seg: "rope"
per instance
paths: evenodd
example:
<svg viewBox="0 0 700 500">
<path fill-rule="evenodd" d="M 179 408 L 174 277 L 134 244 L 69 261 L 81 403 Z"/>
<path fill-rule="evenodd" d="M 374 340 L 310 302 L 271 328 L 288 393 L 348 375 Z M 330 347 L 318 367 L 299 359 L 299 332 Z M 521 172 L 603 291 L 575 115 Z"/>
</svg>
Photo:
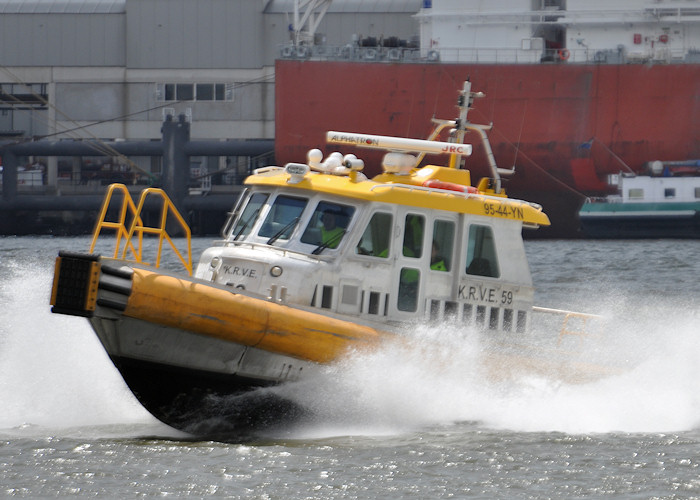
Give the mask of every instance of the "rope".
<svg viewBox="0 0 700 500">
<path fill-rule="evenodd" d="M 524 153 L 519 152 L 517 153 L 526 160 L 534 167 L 561 186 L 583 198 L 586 198 L 586 195 L 580 192 L 559 179 L 546 170 L 538 164 L 532 159 Z M 500 135 L 505 143 L 515 148 L 515 145 L 506 138 L 504 134 L 499 131 L 494 125 L 492 131 Z M 482 116 L 483 118 L 483 114 L 479 112 Z M 517 161 L 517 154 L 516 159 Z"/>
<path fill-rule="evenodd" d="M 519 147 L 524 126 L 524 121 L 525 119 L 528 102 L 529 101 L 525 101 L 525 105 L 522 116 L 520 129 L 518 137 L 517 145 L 516 146 L 516 150 L 513 162 L 513 168 L 515 168 L 515 164 L 519 153 Z"/>
<path fill-rule="evenodd" d="M 603 146 L 609 154 L 628 170 L 629 172 L 634 173 L 634 171 L 617 155 L 604 143 L 595 137 L 594 136 L 591 140 L 591 141 L 595 141 L 599 144 Z"/>
</svg>

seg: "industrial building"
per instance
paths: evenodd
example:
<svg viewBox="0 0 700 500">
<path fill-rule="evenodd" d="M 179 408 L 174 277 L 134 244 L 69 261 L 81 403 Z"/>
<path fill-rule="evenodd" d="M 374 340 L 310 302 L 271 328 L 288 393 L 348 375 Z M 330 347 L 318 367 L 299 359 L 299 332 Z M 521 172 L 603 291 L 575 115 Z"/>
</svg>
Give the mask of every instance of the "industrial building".
<svg viewBox="0 0 700 500">
<path fill-rule="evenodd" d="M 0 34 L 3 49 L 0 53 L 0 135 L 5 142 L 83 140 L 104 144 L 93 158 L 69 156 L 19 157 L 18 193 L 71 193 L 92 190 L 108 181 L 123 178 L 131 182 L 149 183 L 160 175 L 161 158 L 130 154 L 128 160 L 118 155 L 113 141 L 159 141 L 164 120 L 169 115 L 186 117 L 192 140 L 273 140 L 275 116 L 275 60 L 291 47 L 297 48 L 305 45 L 300 36 L 308 33 L 330 45 L 342 45 L 357 37 L 414 36 L 417 32 L 416 12 L 421 8 L 421 1 L 309 0 L 1 0 L 0 5 Z M 229 189 L 221 186 L 238 185 L 252 167 L 272 159 L 272 147 L 268 155 L 256 159 L 247 154 L 190 157 L 192 177 L 199 179 L 204 190 Z M 220 171 L 210 186 L 212 171 Z M 340 80 L 330 93 L 343 88 Z"/>
</svg>

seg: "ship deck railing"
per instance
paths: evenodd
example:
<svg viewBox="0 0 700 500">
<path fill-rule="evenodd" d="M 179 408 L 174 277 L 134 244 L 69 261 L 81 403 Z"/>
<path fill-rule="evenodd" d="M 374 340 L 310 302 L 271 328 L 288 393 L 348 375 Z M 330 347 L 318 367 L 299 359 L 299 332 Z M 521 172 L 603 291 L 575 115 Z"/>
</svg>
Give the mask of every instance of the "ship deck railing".
<svg viewBox="0 0 700 500">
<path fill-rule="evenodd" d="M 166 193 L 161 188 L 148 188 L 143 190 L 140 195 L 138 205 L 134 201 L 127 187 L 122 184 L 113 184 L 108 187 L 93 235 L 90 247 L 90 253 L 94 252 L 98 239 L 104 229 L 116 231 L 113 259 L 129 260 L 142 264 L 150 264 L 143 260 L 144 254 L 144 235 L 152 235 L 158 237 L 154 267 L 160 267 L 164 241 L 168 242 L 172 250 L 190 276 L 192 272 L 191 232 L 188 225 Z M 142 214 L 147 199 L 156 197 L 160 202 L 161 214 L 156 225 L 144 225 Z M 184 257 L 168 232 L 168 227 L 181 230 L 186 239 L 186 253 Z M 121 202 L 118 206 L 116 220 L 106 220 L 115 200 L 121 194 Z"/>
<path fill-rule="evenodd" d="M 529 48 L 513 47 L 487 48 L 483 47 L 461 48 L 442 47 L 438 49 L 409 46 L 396 47 L 377 44 L 372 46 L 362 46 L 356 43 L 350 43 L 343 45 L 299 45 L 283 44 L 278 47 L 280 59 L 303 60 L 312 59 L 316 60 L 339 61 L 431 63 L 524 64 L 612 64 L 645 64 L 649 63 L 678 64 L 698 64 L 700 57 L 695 51 L 665 47 L 646 50 L 642 52 L 627 52 L 614 47 L 608 49 L 574 48 L 551 49 L 543 47 L 541 39 L 531 37 Z"/>
</svg>

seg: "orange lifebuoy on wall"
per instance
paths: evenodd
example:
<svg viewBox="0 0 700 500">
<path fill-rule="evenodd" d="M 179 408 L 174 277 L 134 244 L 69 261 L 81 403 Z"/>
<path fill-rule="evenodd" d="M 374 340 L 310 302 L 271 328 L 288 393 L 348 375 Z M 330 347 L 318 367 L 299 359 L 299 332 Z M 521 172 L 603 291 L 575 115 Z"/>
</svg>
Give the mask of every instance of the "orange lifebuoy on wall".
<svg viewBox="0 0 700 500">
<path fill-rule="evenodd" d="M 570 53 L 568 49 L 560 49 L 558 52 L 558 53 L 560 60 L 564 61 L 569 59 L 570 55 Z"/>
<path fill-rule="evenodd" d="M 442 181 L 437 179 L 431 179 L 426 181 L 421 184 L 425 187 L 431 188 L 448 190 L 474 194 L 478 193 L 477 188 L 449 182 Z"/>
</svg>

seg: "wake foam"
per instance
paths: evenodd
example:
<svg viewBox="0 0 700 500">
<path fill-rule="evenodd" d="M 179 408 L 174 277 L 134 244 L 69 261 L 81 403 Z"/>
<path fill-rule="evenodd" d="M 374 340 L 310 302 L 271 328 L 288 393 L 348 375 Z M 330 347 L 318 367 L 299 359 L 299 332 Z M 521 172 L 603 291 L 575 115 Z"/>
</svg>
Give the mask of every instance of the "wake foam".
<svg viewBox="0 0 700 500">
<path fill-rule="evenodd" d="M 297 432 L 305 436 L 406 433 L 429 427 L 465 422 L 487 428 L 520 431 L 557 431 L 570 433 L 613 432 L 661 432 L 690 430 L 700 426 L 700 390 L 697 383 L 700 373 L 700 321 L 692 311 L 660 306 L 657 310 L 631 311 L 626 316 L 618 312 L 606 321 L 604 337 L 587 338 L 578 359 L 589 363 L 601 359 L 618 367 L 620 372 L 586 383 L 571 383 L 537 374 L 522 374 L 514 379 L 494 379 L 486 376 L 478 361 L 485 349 L 478 333 L 447 327 L 415 328 L 405 344 L 388 346 L 372 353 L 355 353 L 333 366 L 325 368 L 316 378 L 278 388 L 280 393 L 312 411 L 314 419 Z M 557 356 L 554 348 L 549 356 Z"/>
</svg>

